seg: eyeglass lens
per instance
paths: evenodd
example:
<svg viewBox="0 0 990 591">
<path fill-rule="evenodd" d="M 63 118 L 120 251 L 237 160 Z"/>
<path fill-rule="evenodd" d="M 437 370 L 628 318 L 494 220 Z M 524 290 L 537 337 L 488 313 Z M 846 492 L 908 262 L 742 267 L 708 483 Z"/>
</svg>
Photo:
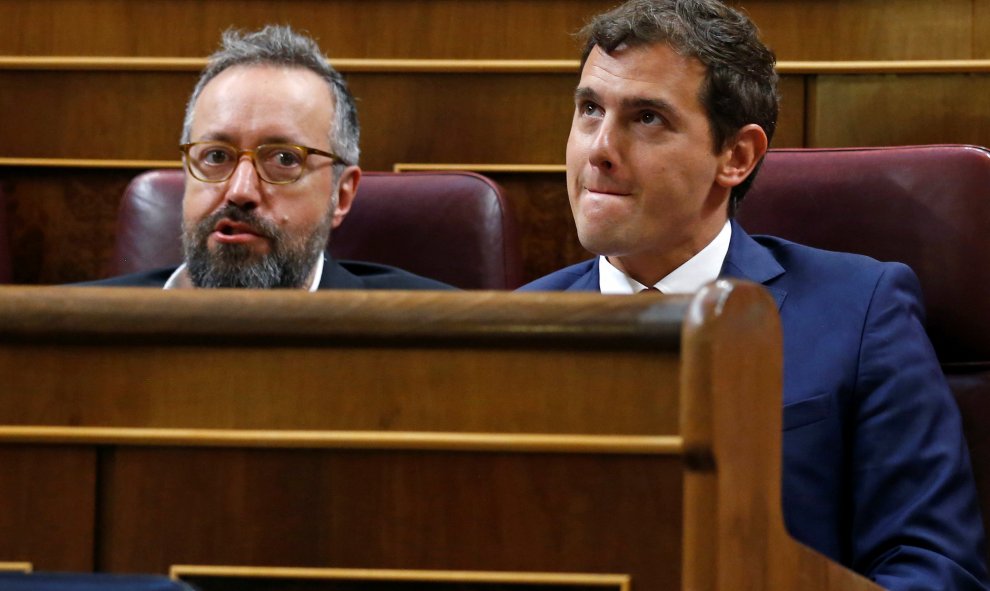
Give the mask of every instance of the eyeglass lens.
<svg viewBox="0 0 990 591">
<path fill-rule="evenodd" d="M 265 181 L 276 183 L 283 183 L 295 181 L 301 176 L 306 153 L 295 146 L 276 144 L 263 145 L 252 151 L 240 151 L 229 145 L 222 143 L 203 143 L 191 146 L 188 155 L 193 171 L 200 179 L 208 181 L 223 181 L 230 177 L 238 164 L 240 153 L 247 153 L 253 158 L 257 172 Z"/>
</svg>

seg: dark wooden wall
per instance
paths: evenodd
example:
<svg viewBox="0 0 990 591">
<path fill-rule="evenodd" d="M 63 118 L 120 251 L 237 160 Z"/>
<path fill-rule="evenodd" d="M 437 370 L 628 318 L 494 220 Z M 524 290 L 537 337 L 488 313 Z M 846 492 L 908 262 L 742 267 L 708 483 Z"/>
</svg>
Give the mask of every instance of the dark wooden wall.
<svg viewBox="0 0 990 591">
<path fill-rule="evenodd" d="M 561 165 L 572 107 L 570 93 L 576 78 L 578 46 L 571 34 L 588 17 L 613 3 L 589 0 L 217 0 L 195 3 L 178 0 L 0 0 L 0 189 L 6 194 L 17 283 L 57 283 L 100 277 L 111 251 L 117 202 L 126 182 L 144 168 L 178 164 L 177 144 L 184 103 L 205 57 L 216 47 L 220 31 L 228 27 L 254 28 L 269 22 L 288 23 L 312 34 L 348 78 L 359 103 L 363 129 L 363 165 L 370 170 L 457 164 L 482 169 L 493 164 L 518 166 L 488 174 L 503 184 L 521 219 L 527 278 L 532 278 L 587 256 L 574 237 L 561 171 L 555 168 L 527 171 L 527 165 Z M 783 111 L 775 146 L 832 146 L 949 143 L 990 144 L 990 8 L 983 0 L 947 0 L 936 4 L 904 0 L 740 0 L 781 60 Z"/>
</svg>

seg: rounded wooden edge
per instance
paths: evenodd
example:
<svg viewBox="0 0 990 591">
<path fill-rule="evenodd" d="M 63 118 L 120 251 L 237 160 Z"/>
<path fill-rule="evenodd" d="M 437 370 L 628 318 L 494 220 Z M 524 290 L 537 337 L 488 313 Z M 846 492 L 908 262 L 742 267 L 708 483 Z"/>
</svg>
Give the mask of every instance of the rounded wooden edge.
<svg viewBox="0 0 990 591">
<path fill-rule="evenodd" d="M 447 451 L 528 453 L 680 455 L 683 447 L 681 437 L 674 435 L 521 434 L 491 433 L 353 431 L 264 430 L 39 426 L 0 426 L 0 442 L 23 444 L 65 444 L 198 447 L 343 449 Z"/>
<path fill-rule="evenodd" d="M 531 74 L 575 74 L 580 66 L 580 60 L 530 60 L 418 59 L 335 58 L 328 61 L 342 73 L 508 73 Z M 95 56 L 0 56 L 0 70 L 167 71 L 198 72 L 206 66 L 207 58 Z M 831 61 L 788 61 L 779 61 L 775 66 L 779 74 L 817 75 L 822 74 L 959 73 L 990 72 L 990 60 L 871 60 Z"/>
<path fill-rule="evenodd" d="M 28 574 L 33 572 L 33 564 L 30 562 L 16 562 L 0 561 L 0 572 L 15 573 L 23 573 Z"/>
<path fill-rule="evenodd" d="M 488 163 L 395 163 L 393 167 L 393 172 L 446 171 L 466 171 L 484 173 L 566 173 L 566 166 L 562 164 L 510 164 Z"/>
<path fill-rule="evenodd" d="M 87 159 L 65 158 L 5 158 L 0 158 L 0 167 L 43 168 L 75 168 L 98 169 L 148 169 L 171 168 L 182 168 L 181 160 L 142 160 L 120 159 Z"/>
<path fill-rule="evenodd" d="M 507 73 L 535 74 L 556 73 L 575 74 L 580 66 L 579 60 L 489 60 L 337 58 L 328 61 L 341 73 Z M 87 56 L 0 56 L 0 70 L 131 71 L 163 71 L 198 72 L 207 65 L 207 58 Z"/>
<path fill-rule="evenodd" d="M 118 287 L 112 288 L 52 286 L 0 286 L 0 342 L 12 343 L 66 341 L 92 343 L 98 340 L 146 345 L 154 343 L 248 346 L 280 339 L 285 346 L 320 345 L 356 345 L 407 347 L 461 346 L 466 342 L 536 347 L 554 345 L 571 348 L 606 346 L 623 350 L 677 351 L 681 322 L 690 296 L 620 297 L 588 293 L 516 293 L 501 291 L 373 291 L 329 290 L 310 293 L 297 290 L 172 290 Z"/>
<path fill-rule="evenodd" d="M 623 591 L 628 591 L 632 582 L 629 574 L 554 572 L 468 571 L 440 570 L 313 568 L 246 566 L 235 566 L 185 565 L 179 564 L 170 566 L 169 575 L 173 580 L 179 580 L 183 577 L 226 577 L 249 578 L 286 578 L 316 580 L 354 580 L 404 582 L 476 583 L 531 585 L 554 585 L 614 587 Z"/>
</svg>

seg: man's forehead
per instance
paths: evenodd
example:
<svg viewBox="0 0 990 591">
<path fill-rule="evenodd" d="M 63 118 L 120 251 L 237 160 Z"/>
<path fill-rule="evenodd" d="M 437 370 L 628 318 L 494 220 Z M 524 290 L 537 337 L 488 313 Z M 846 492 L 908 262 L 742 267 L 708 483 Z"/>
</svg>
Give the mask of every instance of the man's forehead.
<svg viewBox="0 0 990 591">
<path fill-rule="evenodd" d="M 205 85 L 193 108 L 193 139 L 220 139 L 237 141 L 242 134 L 260 135 L 262 141 L 282 141 L 301 142 L 300 134 L 322 137 L 329 133 L 333 120 L 334 104 L 332 94 L 325 80 L 315 73 L 305 68 L 260 64 L 233 66 L 221 72 Z"/>
<path fill-rule="evenodd" d="M 305 98 L 316 101 L 325 100 L 333 106 L 333 96 L 326 81 L 313 71 L 303 67 L 268 64 L 238 64 L 225 69 L 212 78 L 203 88 L 199 98 L 206 96 L 218 101 L 257 100 L 268 98 Z"/>
<path fill-rule="evenodd" d="M 582 69 L 582 76 L 597 73 L 609 73 L 622 78 L 647 82 L 655 80 L 658 76 L 671 74 L 704 76 L 708 68 L 696 57 L 683 54 L 670 44 L 662 41 L 629 45 L 623 43 L 608 52 L 597 44 L 593 47 Z"/>
<path fill-rule="evenodd" d="M 582 70 L 577 94 L 590 93 L 608 96 L 632 95 L 641 98 L 659 98 L 675 86 L 692 89 L 692 95 L 701 88 L 707 69 L 697 58 L 682 55 L 665 42 L 627 46 L 623 44 L 610 51 L 606 51 L 597 45 L 591 50 Z"/>
</svg>

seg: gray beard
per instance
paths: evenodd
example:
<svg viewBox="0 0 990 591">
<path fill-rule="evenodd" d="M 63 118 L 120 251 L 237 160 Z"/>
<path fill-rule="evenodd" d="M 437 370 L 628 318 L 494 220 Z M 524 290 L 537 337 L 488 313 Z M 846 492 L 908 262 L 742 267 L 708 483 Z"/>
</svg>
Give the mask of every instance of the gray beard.
<svg viewBox="0 0 990 591">
<path fill-rule="evenodd" d="M 326 247 L 329 238 L 333 208 L 318 227 L 309 236 L 293 239 L 275 224 L 249 211 L 244 211 L 231 203 L 191 227 L 183 226 L 183 247 L 187 271 L 194 286 L 204 288 L 302 288 Z M 208 240 L 218 222 L 223 219 L 249 224 L 254 232 L 269 239 L 271 248 L 267 253 L 258 255 L 244 245 L 218 244 L 213 252 L 209 249 Z"/>
</svg>

